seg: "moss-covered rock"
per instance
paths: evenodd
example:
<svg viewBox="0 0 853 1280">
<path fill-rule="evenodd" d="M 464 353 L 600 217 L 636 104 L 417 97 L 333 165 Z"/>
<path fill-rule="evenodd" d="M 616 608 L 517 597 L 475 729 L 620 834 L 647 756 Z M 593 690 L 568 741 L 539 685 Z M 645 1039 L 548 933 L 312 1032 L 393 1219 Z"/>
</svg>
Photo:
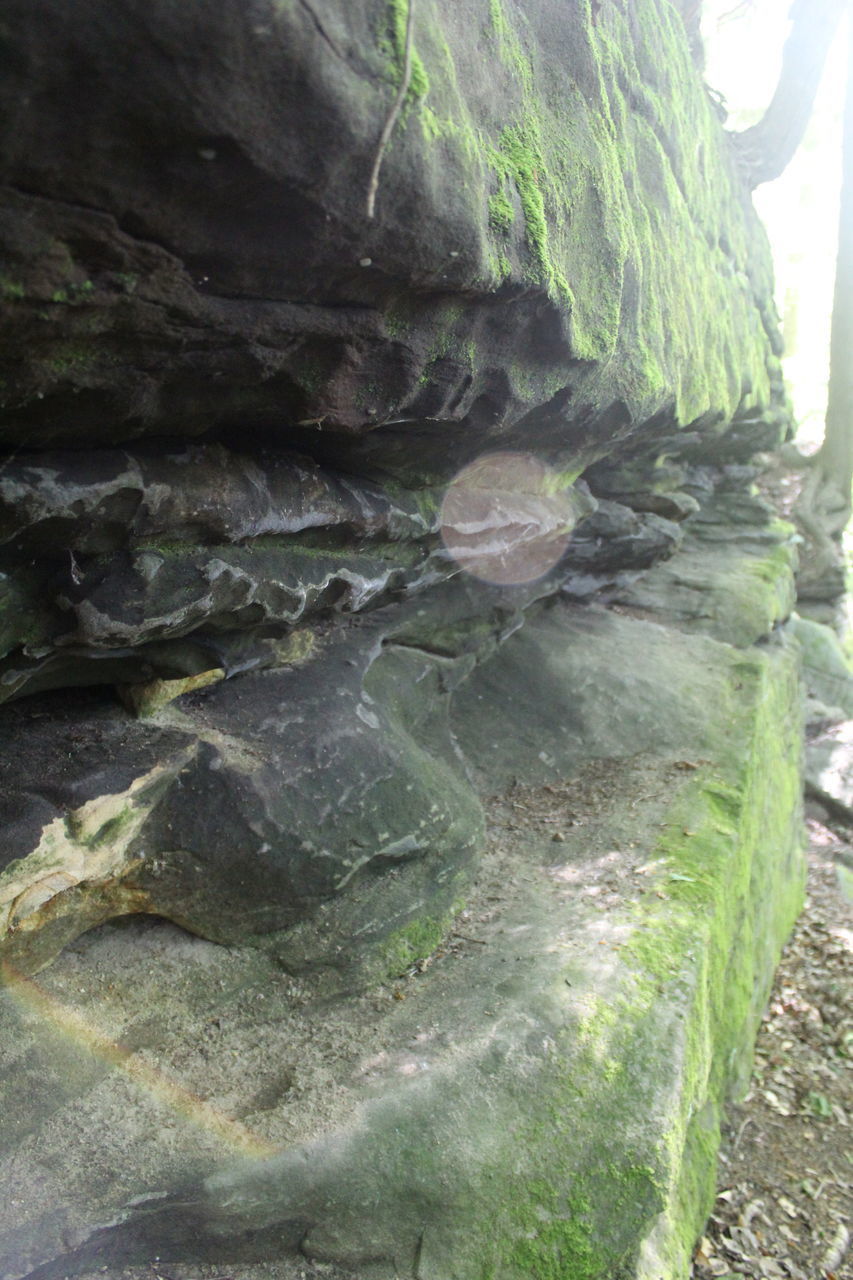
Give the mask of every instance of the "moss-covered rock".
<svg viewBox="0 0 853 1280">
<path fill-rule="evenodd" d="M 853 718 L 853 665 L 847 657 L 837 634 L 832 628 L 796 615 L 790 619 L 789 630 L 800 645 L 802 656 L 804 679 L 809 699 L 809 718 L 814 721 Z"/>
<path fill-rule="evenodd" d="M 707 1203 L 723 1098 L 743 1080 L 760 1003 L 800 893 L 798 659 L 779 634 L 793 602 L 790 539 L 750 490 L 749 457 L 786 427 L 767 247 L 669 0 L 601 4 L 584 0 L 301 0 L 7 1 L 0 28 L 0 437 L 10 448 L 0 468 L 0 1089 L 0 1273 L 15 1280 L 176 1261 L 239 1268 L 260 1259 L 294 1280 L 307 1257 L 351 1269 L 356 1280 L 679 1280 Z M 414 17 L 409 83 L 387 143 L 379 140 L 403 84 L 408 16 Z M 511 554 L 540 540 L 554 555 L 514 578 Z M 120 685 L 142 719 L 120 708 L 109 685 Z M 166 921 L 109 923 L 130 911 Z"/>
<path fill-rule="evenodd" d="M 101 443 L 144 435 L 191 435 L 248 423 L 280 441 L 306 432 L 340 448 L 335 430 L 365 432 L 399 420 L 464 422 L 459 451 L 519 428 L 532 409 L 544 413 L 539 432 L 585 461 L 607 450 L 605 416 L 616 403 L 636 427 L 664 408 L 681 425 L 700 420 L 709 432 L 738 412 L 770 408 L 777 340 L 767 248 L 717 117 L 692 62 L 681 17 L 667 0 L 641 0 L 629 6 L 507 0 L 419 1 L 415 10 L 413 69 L 406 103 L 383 153 L 374 218 L 366 214 L 369 176 L 402 71 L 404 0 L 263 4 L 258 11 L 207 2 L 183 10 L 126 0 L 101 24 L 96 3 L 82 15 L 56 0 L 15 1 L 7 16 L 3 92 L 3 389 L 0 434 L 11 443 Z M 36 85 L 37 106 L 22 113 L 20 104 Z"/>
<path fill-rule="evenodd" d="M 25 1210 L 5 1202 L 0 1241 L 25 1263 L 5 1268 L 18 1276 L 52 1256 L 63 1275 L 82 1274 L 93 1265 L 217 1259 L 239 1278 L 242 1263 L 268 1256 L 289 1280 L 307 1257 L 344 1267 L 360 1280 L 388 1280 L 408 1265 L 426 1280 L 629 1280 L 681 1280 L 711 1198 L 722 1102 L 748 1078 L 752 1040 L 775 962 L 801 898 L 798 654 L 780 641 L 749 651 L 612 613 L 562 604 L 540 609 L 469 679 L 452 724 L 459 746 L 480 764 L 485 741 L 515 781 L 487 777 L 490 841 L 460 918 L 460 884 L 449 885 L 444 907 L 399 923 L 378 951 L 393 987 L 334 997 L 320 975 L 284 985 L 274 957 L 242 947 L 214 954 L 202 941 L 122 930 L 90 935 L 37 981 L 70 1004 L 79 1025 L 119 1026 L 129 1010 L 178 1081 L 202 1080 L 247 1121 L 229 1129 L 197 1107 L 174 1110 L 156 1087 L 110 1118 L 116 1139 L 101 1150 L 105 1181 L 94 1207 L 86 1163 L 87 1129 L 70 1121 L 85 1100 L 67 1083 L 49 1179 L 17 1160 L 16 1187 Z M 264 1112 L 249 1102 L 270 1062 L 257 1041 L 291 1058 L 298 1043 L 298 1087 Z M 133 1117 L 165 1106 L 175 1143 L 147 1143 Z M 41 1077 L 60 1052 L 49 1038 L 15 1069 Z M 29 989 L 19 980 L 0 1007 L 2 1026 L 10 1031 Z M 69 1250 L 48 1212 L 59 1193 L 78 1243 Z M 503 717 L 488 691 L 494 681 L 515 689 Z M 43 1124 L 37 1089 L 26 1105 L 30 1123 Z M 6 1042 L 31 1044 L 33 1021 Z M 222 1047 L 202 1030 L 215 1020 Z M 125 957 L 126 973 L 115 969 L 116 946 Z"/>
</svg>

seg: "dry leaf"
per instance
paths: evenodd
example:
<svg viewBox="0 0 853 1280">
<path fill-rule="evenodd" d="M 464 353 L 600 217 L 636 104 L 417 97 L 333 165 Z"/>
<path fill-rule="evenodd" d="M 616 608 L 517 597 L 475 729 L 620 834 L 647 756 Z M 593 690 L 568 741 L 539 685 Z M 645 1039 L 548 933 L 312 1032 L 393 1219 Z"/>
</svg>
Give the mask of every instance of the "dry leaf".
<svg viewBox="0 0 853 1280">
<path fill-rule="evenodd" d="M 787 1198 L 781 1195 L 777 1200 L 778 1204 L 787 1215 L 792 1219 L 798 1217 L 798 1211 L 795 1205 Z"/>
</svg>

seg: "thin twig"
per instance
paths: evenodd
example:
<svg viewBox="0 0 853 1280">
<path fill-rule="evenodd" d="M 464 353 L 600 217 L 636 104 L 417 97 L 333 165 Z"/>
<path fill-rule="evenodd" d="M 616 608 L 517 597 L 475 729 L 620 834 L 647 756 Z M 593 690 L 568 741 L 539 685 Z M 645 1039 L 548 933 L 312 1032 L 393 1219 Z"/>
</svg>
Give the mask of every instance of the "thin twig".
<svg viewBox="0 0 853 1280">
<path fill-rule="evenodd" d="M 380 137 L 368 187 L 366 209 L 367 219 L 373 219 L 380 171 L 387 145 L 408 91 L 411 78 L 412 60 L 412 43 L 414 0 L 409 0 L 408 6 L 403 69 L 402 78 L 394 102 L 387 118 Z"/>
</svg>

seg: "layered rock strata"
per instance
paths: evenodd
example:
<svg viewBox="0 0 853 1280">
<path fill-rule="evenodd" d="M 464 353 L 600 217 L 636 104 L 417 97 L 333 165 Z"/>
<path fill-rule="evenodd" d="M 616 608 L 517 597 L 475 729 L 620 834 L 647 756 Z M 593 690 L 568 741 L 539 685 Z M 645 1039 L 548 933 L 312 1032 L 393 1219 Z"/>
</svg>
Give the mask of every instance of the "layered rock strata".
<svg viewBox="0 0 853 1280">
<path fill-rule="evenodd" d="M 385 1280 L 401 1268 L 421 1277 L 677 1275 L 705 1202 L 721 1099 L 747 1047 L 772 963 L 798 894 L 796 662 L 780 630 L 792 608 L 791 537 L 754 493 L 755 456 L 787 432 L 768 249 L 669 0 L 416 2 L 409 59 L 405 0 L 256 0 L 252 3 L 9 0 L 0 27 L 0 440 L 0 959 L 9 1060 L 8 1152 L 27 1172 L 3 1225 L 3 1277 L 82 1275 L 94 1265 L 206 1261 L 331 1260 Z M 321 1044 L 330 1025 L 367 1024 L 364 1002 L 450 944 L 464 901 L 481 902 L 471 1007 L 451 967 L 431 987 L 428 1074 L 397 1055 L 423 1031 L 401 1013 L 333 1059 L 310 1057 L 341 1109 L 254 1070 L 247 1094 L 213 1054 L 222 1095 L 197 1110 L 195 1032 L 236 1009 L 237 990 L 274 987 L 270 1021 L 298 1040 L 296 1005 Z M 506 892 L 492 932 L 483 889 L 490 797 L 516 777 L 526 786 L 565 788 L 572 775 L 647 755 L 651 797 L 697 769 L 697 786 L 647 813 L 633 844 L 617 783 L 609 788 L 598 841 L 567 827 L 559 864 L 523 832 L 507 852 L 523 893 Z M 610 899 L 627 960 L 601 969 L 594 914 L 562 884 L 594 888 L 608 840 L 617 842 L 628 879 L 649 861 L 653 914 Z M 70 991 L 77 968 L 134 1004 L 122 979 L 152 947 L 151 984 L 126 1019 L 108 1000 L 101 1021 Z M 113 1129 L 129 1168 L 86 1159 L 92 1127 Z M 696 820 L 699 855 L 659 843 L 653 824 Z M 167 1100 L 143 1152 L 138 1087 Z M 564 1083 L 576 1072 L 588 1101 L 572 1144 Z M 484 1096 L 512 1143 L 462 1111 L 494 1074 Z M 514 1218 L 505 1191 L 516 1163 L 528 1189 Z M 685 954 L 665 974 L 642 937 Z M 437 1116 L 437 1097 L 454 1097 L 455 1146 Z M 45 1165 L 84 1171 L 60 1196 Z M 621 1147 L 594 1127 L 610 1116 L 629 1137 Z M 640 1093 L 618 1095 L 619 1072 L 643 1078 Z M 519 955 L 524 981 L 497 980 Z M 192 1118 L 165 1141 L 175 1107 Z M 281 1033 L 268 1028 L 268 1055 L 282 1055 Z M 602 1001 L 625 1022 L 611 1037 Z M 191 985 L 170 990 L 184 961 Z M 722 1011 L 720 983 L 738 993 Z"/>
<path fill-rule="evenodd" d="M 680 1280 L 714 1192 L 715 1153 L 725 1092 L 748 1081 L 752 1040 L 778 952 L 801 899 L 799 691 L 797 646 L 784 628 L 743 648 L 722 637 L 731 584 L 715 581 L 715 556 L 706 550 L 705 610 L 717 618 L 715 639 L 702 634 L 699 618 L 580 604 L 554 597 L 528 610 L 528 620 L 479 664 L 449 705 L 455 768 L 469 770 L 468 806 L 483 803 L 488 823 L 475 870 L 443 898 L 422 874 L 442 869 L 434 857 L 388 869 L 356 926 L 310 935 L 328 953 L 326 965 L 299 969 L 294 948 L 218 947 L 163 922 L 124 920 L 90 931 L 35 978 L 6 962 L 2 1018 L 6 1091 L 0 1176 L 8 1189 L 0 1216 L 2 1274 L 15 1280 L 106 1273 L 142 1279 L 151 1266 L 182 1276 L 206 1263 L 248 1280 L 272 1264 L 281 1280 L 295 1280 L 316 1261 L 352 1280 L 387 1280 L 408 1271 L 429 1280 L 541 1275 Z M 369 977 L 330 984 L 329 944 L 356 938 L 372 912 L 386 912 L 405 875 L 420 864 L 422 907 L 418 918 L 386 935 Z M 464 784 L 448 770 L 442 779 L 447 803 L 459 803 Z M 747 554 L 739 590 L 752 593 Z M 199 863 L 201 885 L 218 873 Z M 246 888 L 232 883 L 231 905 Z"/>
</svg>

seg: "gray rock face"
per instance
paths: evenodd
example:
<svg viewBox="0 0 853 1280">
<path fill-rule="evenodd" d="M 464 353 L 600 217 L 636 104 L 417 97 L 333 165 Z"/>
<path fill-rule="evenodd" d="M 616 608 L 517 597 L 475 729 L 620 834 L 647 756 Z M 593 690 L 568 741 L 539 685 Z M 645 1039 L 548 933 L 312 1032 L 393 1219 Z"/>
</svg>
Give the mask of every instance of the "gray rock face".
<svg viewBox="0 0 853 1280">
<path fill-rule="evenodd" d="M 371 947 L 423 914 L 442 918 L 469 869 L 482 821 L 457 759 L 448 719 L 456 691 L 522 621 L 530 601 L 558 594 L 707 625 L 702 599 L 716 600 L 719 637 L 729 639 L 754 575 L 767 577 L 737 641 L 749 645 L 790 609 L 785 540 L 747 495 L 749 454 L 783 429 L 767 249 L 690 58 L 679 18 L 656 0 L 602 15 L 541 0 L 530 10 L 473 0 L 449 12 L 427 0 L 417 6 L 411 91 L 382 162 L 375 217 L 367 209 L 367 179 L 402 70 L 401 8 L 380 1 L 186 6 L 88 3 L 81 9 L 41 0 L 10 9 L 2 87 L 3 397 L 0 433 L 12 448 L 0 471 L 0 694 L 5 773 L 4 940 L 16 965 L 38 968 L 78 931 L 121 911 L 154 911 L 216 940 L 272 939 L 291 965 L 362 966 Z M 733 557 L 729 604 L 711 591 L 705 544 L 716 539 L 719 574 L 732 524 L 745 521 L 755 543 L 755 564 Z M 89 686 L 102 690 L 67 701 L 58 691 Z M 32 785 L 37 752 L 50 780 Z"/>
<path fill-rule="evenodd" d="M 368 208 L 368 178 L 403 69 L 401 6 L 383 1 L 173 5 L 11 3 L 0 81 L 3 386 L 0 433 L 11 449 L 0 470 L 0 703 L 37 697 L 56 733 L 45 784 L 30 784 L 41 725 L 13 707 L 0 718 L 6 742 L 6 942 L 17 963 L 39 965 L 78 930 L 121 910 L 157 911 L 209 937 L 232 940 L 290 932 L 290 964 L 350 959 L 434 902 L 436 919 L 447 909 L 477 841 L 479 807 L 467 796 L 447 720 L 455 690 L 522 619 L 530 600 L 557 594 L 706 623 L 700 601 L 709 581 L 702 540 L 726 543 L 732 523 L 767 521 L 746 493 L 749 454 L 784 430 L 767 249 L 672 8 L 655 0 L 603 13 L 541 0 L 531 8 L 469 0 L 450 11 L 431 0 L 417 4 L 410 92 L 382 159 L 375 211 Z M 770 583 L 741 632 L 748 645 L 789 610 L 784 534 L 756 532 L 755 573 Z M 738 557 L 718 631 L 727 639 L 747 593 Z M 64 733 L 98 741 L 113 768 L 95 767 Z M 321 942 L 311 931 L 322 907 L 347 937 Z M 68 704 L 49 693 L 88 685 L 105 690 Z M 672 574 L 664 564 L 682 546 L 694 558 Z M 394 868 L 381 924 L 381 868 Z"/>
<path fill-rule="evenodd" d="M 0 555 L 9 602 L 0 660 L 0 702 L 52 686 L 181 677 L 220 668 L 227 674 L 288 661 L 300 651 L 292 629 L 309 618 L 362 611 L 452 575 L 459 567 L 458 538 L 465 539 L 464 563 L 470 573 L 500 577 L 499 559 L 512 546 L 509 581 L 540 576 L 560 555 L 548 548 L 597 505 L 587 492 L 563 486 L 545 491 L 546 470 L 525 493 L 524 477 L 466 489 L 457 516 L 436 490 L 390 490 L 321 468 L 310 459 L 281 453 L 246 457 L 217 446 L 194 446 L 162 455 L 103 451 L 97 455 L 47 454 L 11 459 L 0 479 Z M 482 508 L 471 536 L 463 535 L 469 510 L 479 494 Z M 514 564 L 530 547 L 533 570 Z"/>
<path fill-rule="evenodd" d="M 329 635 L 311 661 L 226 683 L 134 724 L 120 708 L 84 701 L 57 719 L 42 702 L 44 722 L 33 725 L 29 703 L 15 704 L 6 720 L 8 749 L 4 754 L 3 819 L 10 847 L 28 851 L 3 877 L 5 951 L 17 967 L 41 965 L 82 928 L 128 910 L 156 912 L 218 941 L 245 941 L 291 927 L 349 887 L 347 918 L 322 917 L 319 940 L 303 939 L 303 954 L 292 956 L 295 965 L 322 961 L 333 966 L 356 959 L 359 947 L 396 929 L 427 902 L 444 913 L 458 890 L 453 887 L 476 845 L 481 825 L 480 807 L 460 781 L 446 722 L 446 697 L 475 656 L 430 653 L 417 645 L 419 617 L 405 630 L 405 617 L 377 612 L 367 624 Z M 68 760 L 61 774 L 35 792 L 25 782 L 41 752 Z M 377 882 L 388 869 L 396 869 L 387 902 L 379 906 Z M 496 608 L 496 635 L 513 619 L 505 604 Z M 82 739 L 95 749 L 75 750 Z"/>
<path fill-rule="evenodd" d="M 238 1280 L 252 1280 L 253 1265 L 269 1259 L 283 1280 L 296 1280 L 312 1261 L 344 1267 L 353 1280 L 390 1280 L 408 1270 L 436 1280 L 478 1280 L 489 1267 L 500 1280 L 523 1280 L 552 1263 L 565 1273 L 679 1280 L 689 1263 L 690 1239 L 713 1199 L 713 1149 L 725 1084 L 748 1079 L 752 1039 L 772 970 L 800 893 L 797 655 L 781 638 L 749 651 L 701 635 L 566 601 L 541 601 L 457 690 L 448 724 L 488 816 L 488 839 L 463 910 L 431 933 L 401 930 L 385 944 L 386 982 L 333 990 L 323 969 L 291 971 L 296 948 L 216 947 L 159 921 L 121 921 L 88 933 L 33 980 L 6 964 L 0 1015 L 4 1116 L 0 1136 L 0 1273 L 14 1279 L 122 1273 L 208 1262 Z M 398 846 L 372 909 L 387 912 L 390 880 L 417 867 Z M 239 901 L 241 886 L 199 855 L 200 878 Z M 398 646 L 389 656 L 422 689 L 423 654 Z M 441 778 L 444 804 L 466 818 L 450 767 Z M 440 735 L 420 723 L 421 770 Z M 209 692 L 203 710 L 230 689 L 270 678 L 268 673 Z M 433 826 L 427 837 L 452 860 L 452 843 Z M 235 787 L 233 763 L 208 776 Z M 407 814 L 411 831 L 423 810 L 416 792 Z M 438 858 L 421 862 L 436 882 L 443 874 Z M 369 902 L 350 930 L 358 936 L 369 918 Z M 435 885 L 422 875 L 423 896 L 435 905 Z M 266 860 L 267 902 L 277 872 Z M 196 809 L 206 840 L 217 834 Z M 200 786 L 193 764 L 184 785 Z M 329 945 L 321 923 L 312 936 Z"/>
<path fill-rule="evenodd" d="M 849 824 L 853 819 L 853 721 L 848 719 L 824 726 L 822 730 L 810 737 L 807 747 L 806 778 L 809 794 L 818 800 L 832 814 L 844 824 Z"/>
<path fill-rule="evenodd" d="M 580 3 L 539 0 L 532 8 L 474 0 L 452 7 L 421 0 L 415 16 L 415 68 L 409 100 L 385 153 L 374 219 L 366 211 L 369 174 L 402 70 L 401 8 L 384 0 L 227 4 L 87 0 L 72 11 L 57 0 L 9 0 L 1 84 L 4 439 L 27 447 L 252 429 L 288 448 L 301 431 L 327 453 L 383 427 L 385 466 L 399 438 L 423 470 L 438 464 L 435 424 L 463 425 L 445 436 L 458 465 L 489 441 L 534 443 L 592 461 L 613 434 L 635 433 L 663 409 L 711 434 L 738 413 L 760 419 L 777 373 L 771 350 L 778 350 L 767 249 L 685 46 L 683 24 L 672 6 L 652 1 L 599 15 Z"/>
<path fill-rule="evenodd" d="M 3 1101 L 0 1278 L 41 1280 L 164 1257 L 239 1265 L 274 1258 L 288 1280 L 301 1256 L 352 1267 L 360 1280 L 516 1278 L 563 1268 L 593 1278 L 675 1276 L 701 1208 L 722 1091 L 751 1034 L 765 981 L 797 896 L 795 659 L 774 634 L 791 609 L 793 553 L 786 532 L 751 492 L 751 454 L 779 442 L 787 427 L 767 246 L 693 62 L 680 15 L 666 0 L 590 5 L 580 0 L 417 0 L 411 84 L 381 162 L 374 217 L 367 208 L 370 172 L 403 75 L 406 5 L 399 0 L 81 0 L 7 0 L 0 30 L 0 868 L 0 1048 L 10 1081 Z M 566 798 L 572 770 L 623 769 L 645 754 L 627 811 L 612 787 L 598 834 L 546 830 L 482 857 L 497 805 L 511 844 L 514 778 Z M 606 947 L 631 941 L 636 967 L 602 966 L 598 874 L 616 854 L 630 884 L 655 869 L 649 937 L 686 953 L 681 968 L 652 957 L 627 903 Z M 422 1025 L 410 1005 L 376 1024 L 376 1008 L 452 940 L 464 899 L 480 906 L 458 934 L 481 960 L 434 983 Z M 711 886 L 697 916 L 663 917 L 673 886 Z M 223 1051 L 207 1049 L 220 1010 L 230 1029 L 250 991 L 253 1013 Z M 700 852 L 657 843 L 661 820 L 689 835 L 696 820 Z M 706 990 L 709 973 L 737 993 L 722 1016 Z M 92 1125 L 114 1144 L 99 1164 L 85 1156 Z M 621 1148 L 595 1126 L 597 1113 L 619 1117 Z M 604 988 L 624 1030 L 611 1034 L 598 1002 Z M 53 1025 L 95 1047 L 54 1046 Z M 566 1079 L 589 1093 L 581 1124 Z M 642 803 L 643 858 L 630 835 Z M 230 1067 L 256 1055 L 244 1081 Z"/>
</svg>

